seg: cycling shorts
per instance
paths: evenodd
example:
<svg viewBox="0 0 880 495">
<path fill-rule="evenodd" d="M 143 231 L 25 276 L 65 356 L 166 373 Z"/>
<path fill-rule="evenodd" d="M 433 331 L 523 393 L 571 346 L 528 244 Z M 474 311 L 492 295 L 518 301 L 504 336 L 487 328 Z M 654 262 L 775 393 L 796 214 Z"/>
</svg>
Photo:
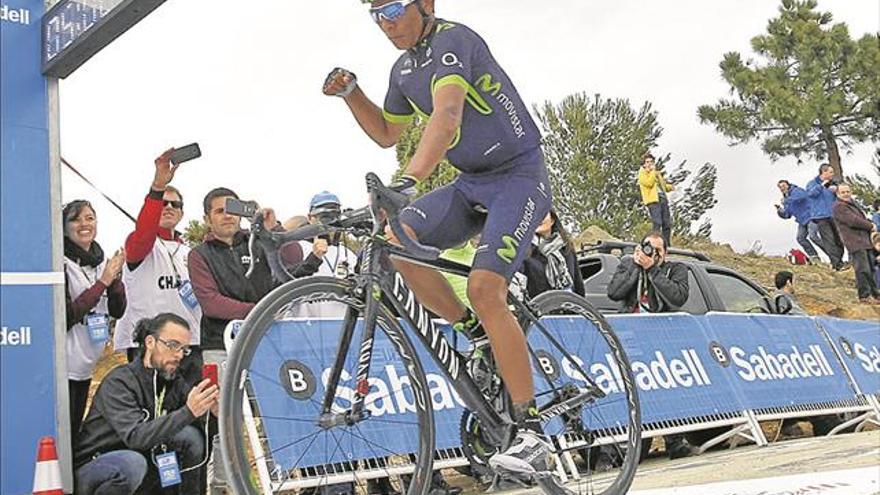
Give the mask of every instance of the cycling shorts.
<svg viewBox="0 0 880 495">
<path fill-rule="evenodd" d="M 535 231 L 550 210 L 551 192 L 541 149 L 537 148 L 515 158 L 501 170 L 482 174 L 460 174 L 452 183 L 426 194 L 401 211 L 400 218 L 403 223 L 411 227 L 420 243 L 443 250 L 458 246 L 480 233 L 480 238 L 472 268 L 488 270 L 503 276 L 508 281 L 519 268 L 531 244 Z"/>
</svg>

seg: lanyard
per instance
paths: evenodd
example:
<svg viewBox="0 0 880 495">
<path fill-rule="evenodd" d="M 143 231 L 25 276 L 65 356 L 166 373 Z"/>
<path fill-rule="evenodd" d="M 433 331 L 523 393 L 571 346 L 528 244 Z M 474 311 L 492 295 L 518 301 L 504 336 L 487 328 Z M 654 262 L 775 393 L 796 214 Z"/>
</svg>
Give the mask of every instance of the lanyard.
<svg viewBox="0 0 880 495">
<path fill-rule="evenodd" d="M 168 386 L 166 385 L 162 390 L 161 394 L 157 394 L 156 387 L 157 389 L 157 376 L 158 372 L 154 371 L 153 381 L 154 389 L 154 396 L 155 410 L 154 419 L 159 418 L 162 414 L 162 407 L 164 402 L 165 396 Z"/>
<path fill-rule="evenodd" d="M 323 262 L 327 264 L 330 269 L 331 273 L 335 275 L 336 271 L 336 267 L 338 266 L 340 254 L 342 250 L 339 246 L 336 246 L 336 254 L 334 263 L 331 266 L 328 260 L 328 256 L 325 255 L 323 258 Z"/>
<path fill-rule="evenodd" d="M 164 251 L 168 254 L 172 269 L 174 273 L 176 280 L 181 280 L 180 275 L 175 263 L 176 255 L 181 247 L 182 243 L 177 242 L 177 246 L 173 253 L 169 250 L 163 239 L 159 238 L 159 242 L 163 247 Z"/>
<path fill-rule="evenodd" d="M 95 267 L 95 279 L 93 280 L 91 279 L 86 271 L 83 266 L 77 263 L 77 267 L 78 267 L 90 286 L 94 285 L 97 281 L 99 277 L 97 267 Z M 99 295 L 101 300 L 108 298 L 106 289 Z M 94 312 L 94 306 L 90 312 Z"/>
<path fill-rule="evenodd" d="M 91 279 L 86 271 L 83 266 L 77 263 L 77 265 L 81 272 L 84 276 L 89 284 L 90 285 L 94 285 L 97 281 L 98 278 L 97 267 L 95 267 L 95 280 Z"/>
</svg>

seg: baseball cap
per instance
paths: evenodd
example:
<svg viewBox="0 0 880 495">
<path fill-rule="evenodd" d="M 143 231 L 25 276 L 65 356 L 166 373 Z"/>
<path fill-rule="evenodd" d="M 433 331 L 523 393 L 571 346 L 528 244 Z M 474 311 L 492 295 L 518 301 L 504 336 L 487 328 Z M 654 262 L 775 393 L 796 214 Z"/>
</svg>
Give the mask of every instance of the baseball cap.
<svg viewBox="0 0 880 495">
<path fill-rule="evenodd" d="M 341 204 L 337 196 L 329 191 L 323 191 L 312 197 L 309 205 L 310 211 L 314 210 L 319 207 L 329 205 L 336 205 L 338 208 Z"/>
</svg>

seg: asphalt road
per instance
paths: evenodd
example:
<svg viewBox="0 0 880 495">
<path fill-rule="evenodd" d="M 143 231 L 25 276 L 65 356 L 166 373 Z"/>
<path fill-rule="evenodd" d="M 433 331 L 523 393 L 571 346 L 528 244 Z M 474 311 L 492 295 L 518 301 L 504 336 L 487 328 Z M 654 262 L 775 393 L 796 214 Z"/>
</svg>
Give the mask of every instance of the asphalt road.
<svg viewBox="0 0 880 495">
<path fill-rule="evenodd" d="M 764 447 L 749 445 L 706 453 L 700 456 L 671 461 L 661 458 L 650 459 L 641 465 L 630 493 L 636 495 L 809 495 L 817 494 L 838 495 L 869 495 L 880 494 L 880 430 L 831 437 L 805 438 L 780 442 Z M 524 495 L 542 492 L 533 489 L 510 492 Z M 578 483 L 570 483 L 568 487 L 577 492 L 579 487 Z M 582 484 L 580 492 L 584 493 Z"/>
</svg>

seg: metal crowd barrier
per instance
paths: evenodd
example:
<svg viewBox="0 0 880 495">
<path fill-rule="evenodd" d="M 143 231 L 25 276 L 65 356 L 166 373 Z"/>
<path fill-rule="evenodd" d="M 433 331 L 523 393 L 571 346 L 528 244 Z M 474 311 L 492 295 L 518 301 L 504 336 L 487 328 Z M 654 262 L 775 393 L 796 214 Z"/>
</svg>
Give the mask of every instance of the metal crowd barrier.
<svg viewBox="0 0 880 495">
<path fill-rule="evenodd" d="M 831 431 L 831 435 L 851 426 L 880 422 L 880 323 L 794 316 L 716 313 L 699 316 L 678 313 L 645 315 L 613 315 L 608 318 L 626 349 L 639 387 L 645 438 L 724 427 L 729 429 L 700 446 L 702 451 L 731 438 L 732 444 L 745 440 L 762 446 L 768 444 L 758 422 L 851 412 L 855 417 Z M 256 424 L 250 410 L 257 407 L 263 416 L 281 416 L 294 412 L 298 404 L 275 386 L 251 383 L 257 399 L 246 407 L 246 420 L 256 458 L 265 460 L 257 465 L 262 486 L 282 490 L 411 473 L 412 465 L 404 461 L 388 468 L 385 460 L 354 451 L 354 461 L 301 470 L 293 477 L 285 468 L 284 456 L 270 456 L 274 435 L 290 439 L 295 430 L 273 431 L 277 426 Z M 265 376 L 276 376 L 284 362 L 293 359 L 312 369 L 314 377 L 321 377 L 322 363 L 315 356 L 335 355 L 334 321 L 294 319 L 278 322 L 270 332 L 297 332 L 296 345 L 263 354 L 256 365 Z M 434 465 L 439 469 L 469 464 L 455 440 L 459 437 L 459 421 L 464 408 L 455 399 L 435 407 L 437 448 Z M 562 316 L 550 323 L 569 337 L 562 340 L 569 351 L 600 371 L 609 367 L 594 350 L 579 347 L 578 333 L 585 322 L 571 323 Z M 571 452 L 588 444 L 574 434 L 556 437 L 565 450 L 558 466 L 562 477 L 580 477 Z M 619 443 L 623 438 L 620 427 L 613 422 L 593 426 L 596 444 Z M 439 375 L 433 360 L 420 351 L 426 373 Z M 397 451 L 404 451 L 413 439 L 397 438 Z M 553 350 L 546 347 L 549 362 L 564 369 L 566 363 L 554 361 Z M 361 427 L 365 431 L 376 425 L 366 422 Z M 380 354 L 382 343 L 377 338 L 376 347 Z M 541 350 L 541 341 L 531 343 Z"/>
</svg>

